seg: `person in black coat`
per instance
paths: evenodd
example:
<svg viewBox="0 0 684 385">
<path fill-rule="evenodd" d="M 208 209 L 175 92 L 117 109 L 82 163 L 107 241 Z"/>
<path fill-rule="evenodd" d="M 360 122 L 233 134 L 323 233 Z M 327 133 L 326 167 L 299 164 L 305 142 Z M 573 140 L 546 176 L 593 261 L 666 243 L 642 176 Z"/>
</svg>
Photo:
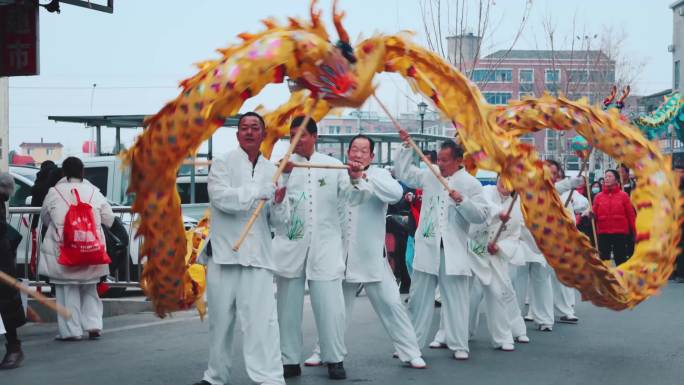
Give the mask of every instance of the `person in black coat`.
<svg viewBox="0 0 684 385">
<path fill-rule="evenodd" d="M 0 283 L 0 315 L 6 331 L 6 353 L 0 364 L 0 369 L 13 369 L 20 366 L 24 358 L 17 332 L 17 328 L 27 323 L 21 299 L 20 293 L 13 287 Z M 16 256 L 17 248 L 21 240 L 21 236 L 7 221 L 6 203 L 14 191 L 14 181 L 11 175 L 7 173 L 0 173 L 0 270 L 11 276 L 16 277 Z"/>
</svg>

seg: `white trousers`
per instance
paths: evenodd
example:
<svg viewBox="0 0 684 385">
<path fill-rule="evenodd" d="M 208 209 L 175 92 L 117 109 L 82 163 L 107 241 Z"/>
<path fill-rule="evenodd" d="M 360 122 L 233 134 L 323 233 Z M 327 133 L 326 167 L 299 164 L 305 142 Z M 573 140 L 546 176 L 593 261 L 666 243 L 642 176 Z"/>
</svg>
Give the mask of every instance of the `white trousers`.
<svg viewBox="0 0 684 385">
<path fill-rule="evenodd" d="M 442 301 L 441 313 L 444 317 L 444 328 L 446 343 L 451 350 L 469 351 L 468 342 L 469 302 L 470 283 L 471 277 L 467 276 L 447 275 L 445 271 L 445 259 L 443 248 L 441 251 L 439 275 L 432 275 L 415 269 L 409 295 L 409 314 L 415 330 L 419 347 L 424 347 L 427 343 L 432 325 L 434 309 L 435 288 L 439 285 Z"/>
<path fill-rule="evenodd" d="M 372 306 L 379 318 L 385 330 L 392 341 L 400 360 L 406 362 L 422 356 L 421 352 L 418 346 L 417 338 L 406 309 L 403 304 L 399 292 L 399 288 L 390 269 L 387 265 L 380 282 L 368 282 L 363 284 Z M 351 324 L 353 308 L 359 283 L 351 283 L 344 281 L 343 286 L 346 316 L 346 330 L 348 330 Z M 320 348 L 317 342 L 314 353 L 320 354 Z"/>
<path fill-rule="evenodd" d="M 516 291 L 519 307 L 523 312 L 525 308 L 525 298 L 529 297 L 529 302 L 528 317 L 533 319 L 538 325 L 549 326 L 554 326 L 554 293 L 551 280 L 552 270 L 549 266 L 536 262 L 529 262 L 522 266 L 511 266 L 511 277 Z"/>
<path fill-rule="evenodd" d="M 1 315 L 0 317 L 0 335 L 6 334 L 6 332 L 3 321 Z"/>
<path fill-rule="evenodd" d="M 84 332 L 95 331 L 101 331 L 103 326 L 102 315 L 103 317 L 103 304 L 97 293 L 96 284 L 55 284 L 55 289 L 56 303 L 68 309 L 71 313 L 71 318 L 67 320 L 61 317 L 57 317 L 60 338 L 82 337 Z"/>
<path fill-rule="evenodd" d="M 322 361 L 329 363 L 342 362 L 347 352 L 344 342 L 345 318 L 345 306 L 342 288 L 341 279 L 329 281 L 308 281 L 311 303 L 318 333 Z M 305 277 L 287 278 L 277 276 L 276 280 L 277 284 L 277 305 L 281 339 L 280 338 L 283 365 L 298 364 L 302 361 L 303 341 L 302 328 L 303 306 L 305 291 Z"/>
<path fill-rule="evenodd" d="M 479 307 L 484 299 L 487 326 L 491 336 L 493 346 L 498 348 L 505 344 L 513 344 L 515 338 L 526 335 L 527 330 L 518 305 L 516 294 L 507 272 L 505 276 L 494 271 L 489 285 L 483 285 L 478 278 L 474 278 L 471 285 L 470 310 L 469 328 L 471 336 L 475 334 L 479 325 Z"/>
<path fill-rule="evenodd" d="M 555 273 L 552 273 L 551 279 L 553 287 L 553 299 L 555 311 L 562 316 L 571 317 L 575 317 L 575 313 L 574 309 L 576 292 L 574 288 L 571 288 L 564 285 L 559 281 Z"/>
<path fill-rule="evenodd" d="M 214 385 L 229 383 L 232 364 L 232 352 L 236 321 L 239 320 L 241 330 L 243 334 L 243 355 L 247 373 L 252 381 L 262 384 L 285 385 L 281 360 L 278 325 L 273 284 L 273 275 L 270 271 L 260 268 L 216 264 L 210 259 L 207 274 L 207 297 L 209 312 L 209 326 L 210 350 L 208 367 L 202 378 Z"/>
</svg>

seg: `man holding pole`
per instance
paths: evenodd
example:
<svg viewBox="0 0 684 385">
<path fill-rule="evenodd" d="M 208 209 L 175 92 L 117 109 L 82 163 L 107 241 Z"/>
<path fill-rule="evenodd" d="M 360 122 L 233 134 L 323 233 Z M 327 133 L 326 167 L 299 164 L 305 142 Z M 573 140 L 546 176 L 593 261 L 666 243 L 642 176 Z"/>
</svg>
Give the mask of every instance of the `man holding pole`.
<svg viewBox="0 0 684 385">
<path fill-rule="evenodd" d="M 346 307 L 346 324 L 350 325 L 353 306 L 359 284 L 363 284 L 372 306 L 393 342 L 396 350 L 396 356 L 412 368 L 421 369 L 426 367 L 419 348 L 414 330 L 399 293 L 399 289 L 384 253 L 385 229 L 385 218 L 389 204 L 394 204 L 401 199 L 403 192 L 401 185 L 393 178 L 388 171 L 371 165 L 374 155 L 374 141 L 369 137 L 361 134 L 354 137 L 349 144 L 348 159 L 361 165 L 364 170 L 357 172 L 350 172 L 353 181 L 363 193 L 361 204 L 347 207 L 344 214 L 343 237 L 344 254 L 346 262 L 345 279 L 343 283 L 344 298 Z M 321 364 L 320 350 L 317 345 L 312 356 L 304 362 L 308 366 L 317 366 Z"/>
<path fill-rule="evenodd" d="M 487 324 L 494 347 L 504 351 L 514 351 L 514 339 L 521 343 L 529 343 L 526 327 L 519 308 L 514 288 L 509 275 L 509 263 L 517 256 L 520 245 L 520 232 L 523 225 L 523 218 L 518 199 L 505 186 L 500 176 L 496 185 L 483 186 L 484 195 L 490 207 L 488 220 L 483 224 L 473 226 L 470 232 L 469 249 L 473 256 L 474 271 L 477 277 L 473 279 L 470 313 L 470 334 L 474 335 L 479 324 L 478 309 L 484 297 Z"/>
<path fill-rule="evenodd" d="M 236 134 L 239 147 L 214 161 L 208 179 L 208 189 L 211 211 L 211 234 L 212 254 L 207 263 L 207 296 L 209 309 L 210 347 L 209 363 L 202 380 L 195 385 L 213 385 L 229 383 L 234 327 L 238 318 L 244 335 L 243 352 L 246 369 L 251 380 L 260 384 L 285 384 L 283 376 L 280 351 L 279 334 L 273 286 L 273 271 L 275 267 L 271 252 L 271 238 L 269 216 L 265 212 L 257 218 L 239 251 L 233 251 L 233 243 L 238 239 L 254 208 L 262 200 L 272 200 L 276 188 L 271 180 L 276 170 L 275 165 L 263 157 L 258 149 L 265 135 L 265 125 L 261 116 L 250 111 L 240 117 Z M 270 203 L 265 206 L 269 212 L 272 207 Z"/>
<path fill-rule="evenodd" d="M 350 182 L 350 175 L 354 178 L 359 177 L 363 168 L 355 162 L 350 162 L 349 171 L 340 168 L 341 161 L 315 151 L 317 135 L 317 126 L 315 121 L 297 117 L 291 122 L 291 137 L 295 136 L 296 129 L 304 122 L 306 127 L 285 170 L 283 184 L 286 188 L 286 197 L 281 201 L 287 213 L 285 225 L 276 229 L 273 245 L 277 266 L 277 306 L 280 329 L 282 358 L 285 378 L 301 375 L 302 343 L 302 317 L 305 287 L 307 281 L 321 349 L 321 359 L 328 364 L 328 374 L 331 379 L 346 379 L 346 374 L 343 363 L 346 350 L 344 342 L 345 310 L 342 286 L 345 270 L 342 241 L 342 214 L 349 195 L 361 192 Z M 355 179 L 354 184 L 363 182 Z"/>
<path fill-rule="evenodd" d="M 463 360 L 469 358 L 468 335 L 470 280 L 472 274 L 472 266 L 467 250 L 468 231 L 471 224 L 483 223 L 488 217 L 488 207 L 479 182 L 463 168 L 463 149 L 451 140 L 443 142 L 438 153 L 437 164 L 440 176 L 433 175 L 434 170 L 422 170 L 412 164 L 413 153 L 407 146 L 411 144 L 411 138 L 405 130 L 400 129 L 399 134 L 406 146 L 398 153 L 395 165 L 395 176 L 409 186 L 423 188 L 423 200 L 420 217 L 420 226 L 416 232 L 413 282 L 410 289 L 409 312 L 416 331 L 419 346 L 425 346 L 432 323 L 435 288 L 439 285 L 443 303 L 444 323 L 447 345 L 454 353 L 456 359 Z"/>
</svg>

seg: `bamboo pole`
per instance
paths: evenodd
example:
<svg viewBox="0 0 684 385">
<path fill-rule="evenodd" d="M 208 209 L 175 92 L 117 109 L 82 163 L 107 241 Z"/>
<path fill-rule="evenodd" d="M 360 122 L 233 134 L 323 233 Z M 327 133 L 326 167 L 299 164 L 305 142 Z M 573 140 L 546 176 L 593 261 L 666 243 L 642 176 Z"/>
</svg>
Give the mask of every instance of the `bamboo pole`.
<svg viewBox="0 0 684 385">
<path fill-rule="evenodd" d="M 326 169 L 345 169 L 345 170 L 349 169 L 349 165 L 324 164 L 300 163 L 294 162 L 293 161 L 292 166 L 296 168 L 305 168 Z"/>
<path fill-rule="evenodd" d="M 41 293 L 30 289 L 18 283 L 15 278 L 1 271 L 0 272 L 0 280 L 7 285 L 12 287 L 32 297 L 42 304 L 47 307 L 51 310 L 55 312 L 64 319 L 71 319 L 71 312 L 67 309 L 57 304 L 50 300 Z"/>
<path fill-rule="evenodd" d="M 295 136 L 291 139 L 289 148 L 285 155 L 281 161 L 275 174 L 274 174 L 271 182 L 276 183 L 282 174 L 297 144 L 300 140 L 307 125 L 320 100 L 320 97 L 315 99 L 313 104 L 301 124 L 297 129 Z M 249 231 L 258 217 L 266 202 L 266 200 L 261 200 L 258 204 L 242 231 L 240 237 L 233 247 L 233 251 L 237 252 L 244 241 Z"/>
<path fill-rule="evenodd" d="M 421 159 L 424 162 L 428 165 L 428 168 L 435 176 L 444 187 L 447 191 L 451 191 L 447 181 L 438 171 L 434 169 L 433 165 L 430 161 L 409 135 L 408 143 Z M 390 113 L 386 107 L 379 99 L 374 93 L 373 96 L 376 101 L 392 122 L 397 130 L 404 130 L 400 125 Z"/>
<path fill-rule="evenodd" d="M 496 244 L 500 236 L 503 231 L 505 224 L 506 223 L 502 221 L 498 229 L 492 242 L 490 243 L 495 244 Z M 518 197 L 518 194 L 512 193 L 516 195 L 514 195 L 511 202 L 508 207 L 506 213 L 506 214 L 510 219 L 510 215 L 513 209 L 515 203 Z"/>
<path fill-rule="evenodd" d="M 589 180 L 588 178 L 585 178 L 585 187 L 587 191 L 587 197 L 589 205 L 588 209 L 589 213 L 589 217 L 591 222 L 593 235 L 594 239 L 594 246 L 598 248 L 598 239 L 597 237 L 595 221 L 593 213 L 593 205 L 591 193 L 590 189 Z"/>
</svg>

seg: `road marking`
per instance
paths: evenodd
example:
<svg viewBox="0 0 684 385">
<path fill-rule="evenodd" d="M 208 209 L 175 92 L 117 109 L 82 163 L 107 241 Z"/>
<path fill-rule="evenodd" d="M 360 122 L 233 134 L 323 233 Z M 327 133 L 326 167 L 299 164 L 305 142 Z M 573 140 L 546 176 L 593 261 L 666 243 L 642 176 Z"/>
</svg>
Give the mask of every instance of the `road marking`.
<svg viewBox="0 0 684 385">
<path fill-rule="evenodd" d="M 188 321 L 192 321 L 200 319 L 199 315 L 187 317 L 156 321 L 130 325 L 115 328 L 105 329 L 103 332 L 103 338 L 104 338 L 111 333 L 113 333 L 138 329 L 154 326 L 157 326 L 171 324 Z M 54 338 L 46 339 L 22 342 L 22 346 L 32 346 L 46 343 L 54 340 Z M 87 340 L 87 337 L 84 337 L 84 340 Z"/>
</svg>

